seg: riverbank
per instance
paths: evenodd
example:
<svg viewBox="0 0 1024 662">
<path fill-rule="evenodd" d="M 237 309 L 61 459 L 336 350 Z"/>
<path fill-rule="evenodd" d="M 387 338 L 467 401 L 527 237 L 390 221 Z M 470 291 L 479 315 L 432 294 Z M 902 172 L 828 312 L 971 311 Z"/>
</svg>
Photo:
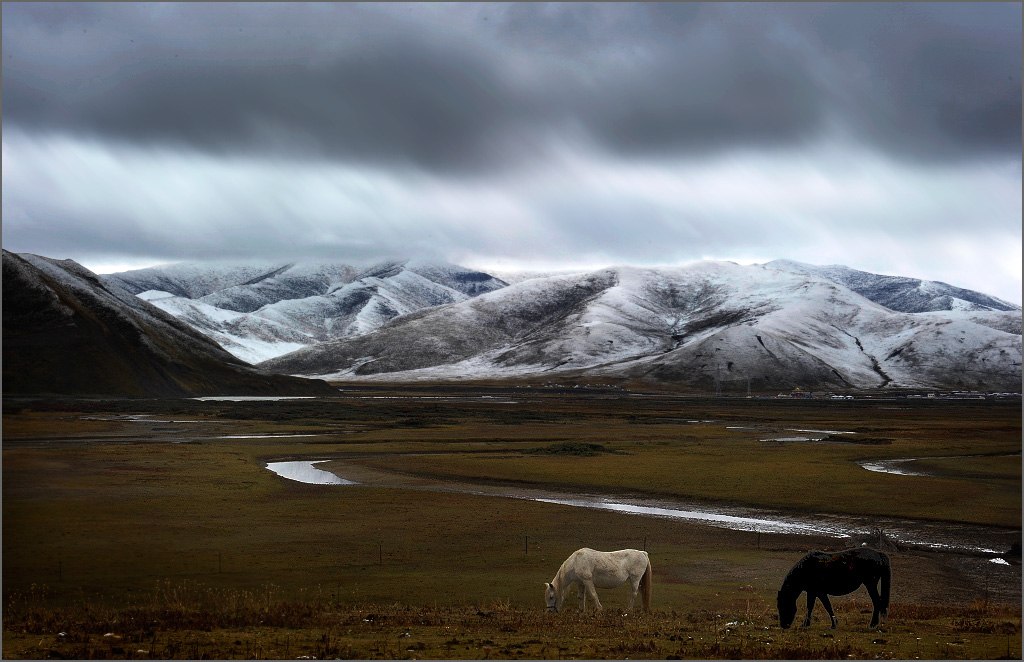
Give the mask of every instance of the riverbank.
<svg viewBox="0 0 1024 662">
<path fill-rule="evenodd" d="M 1020 531 L 1008 528 L 905 519 L 792 513 L 705 503 L 688 503 L 663 499 L 574 493 L 563 491 L 525 488 L 516 484 L 475 483 L 438 480 L 385 471 L 368 471 L 358 464 L 359 456 L 344 460 L 318 459 L 267 463 L 267 469 L 286 479 L 313 485 L 362 485 L 372 487 L 394 487 L 440 492 L 457 492 L 542 502 L 581 508 L 604 510 L 639 516 L 692 522 L 714 527 L 765 534 L 788 534 L 827 537 L 853 545 L 873 543 L 881 547 L 947 552 L 975 557 L 1009 566 L 1007 558 L 1014 559 L 1009 549 L 1020 539 Z M 358 475 L 362 482 L 342 477 Z M 913 476 L 918 474 L 899 472 L 895 475 Z"/>
</svg>

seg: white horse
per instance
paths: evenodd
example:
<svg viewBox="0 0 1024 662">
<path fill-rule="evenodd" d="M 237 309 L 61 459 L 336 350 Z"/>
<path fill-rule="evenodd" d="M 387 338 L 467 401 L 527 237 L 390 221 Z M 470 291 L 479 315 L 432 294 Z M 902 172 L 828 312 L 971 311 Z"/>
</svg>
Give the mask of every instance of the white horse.
<svg viewBox="0 0 1024 662">
<path fill-rule="evenodd" d="M 596 588 L 615 588 L 628 582 L 631 588 L 628 609 L 632 609 L 638 591 L 642 589 L 643 606 L 649 613 L 651 596 L 652 570 L 647 551 L 627 549 L 610 552 L 601 552 L 586 547 L 572 553 L 562 564 L 552 581 L 545 584 L 545 598 L 548 611 L 560 611 L 569 590 L 575 583 L 580 596 L 580 609 L 584 611 L 588 595 L 598 610 L 603 609 L 597 595 Z"/>
</svg>

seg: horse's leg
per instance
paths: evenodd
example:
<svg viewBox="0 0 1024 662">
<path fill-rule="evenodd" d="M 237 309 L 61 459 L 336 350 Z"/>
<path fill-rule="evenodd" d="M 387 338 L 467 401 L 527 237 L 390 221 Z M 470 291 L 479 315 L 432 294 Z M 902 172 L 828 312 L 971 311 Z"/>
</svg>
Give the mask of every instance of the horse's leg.
<svg viewBox="0 0 1024 662">
<path fill-rule="evenodd" d="M 819 597 L 822 603 L 822 604 L 829 616 L 831 621 L 831 625 L 830 629 L 836 629 L 837 625 L 837 620 L 835 616 L 827 594 L 823 593 Z"/>
<path fill-rule="evenodd" d="M 627 611 L 632 611 L 633 605 L 639 591 L 640 580 L 639 578 L 635 581 L 630 580 L 629 585 L 631 590 L 630 595 L 628 602 Z"/>
<path fill-rule="evenodd" d="M 597 595 L 596 588 L 592 582 L 587 582 L 585 585 L 588 596 L 594 604 L 596 610 L 602 610 L 603 608 Z"/>
<path fill-rule="evenodd" d="M 807 612 L 806 617 L 802 624 L 803 627 L 807 627 L 810 626 L 811 622 L 814 603 L 817 597 L 811 590 L 807 590 Z"/>
<path fill-rule="evenodd" d="M 873 605 L 873 612 L 869 628 L 876 628 L 880 623 L 880 609 L 881 599 L 876 585 L 878 580 L 877 579 L 865 582 L 865 584 Z"/>
</svg>

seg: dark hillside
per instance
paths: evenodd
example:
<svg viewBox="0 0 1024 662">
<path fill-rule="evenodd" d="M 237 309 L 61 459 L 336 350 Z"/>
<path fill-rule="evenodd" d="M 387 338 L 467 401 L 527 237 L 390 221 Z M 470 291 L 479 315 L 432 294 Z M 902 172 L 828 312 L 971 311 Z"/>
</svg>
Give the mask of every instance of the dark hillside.
<svg viewBox="0 0 1024 662">
<path fill-rule="evenodd" d="M 238 360 L 203 335 L 115 285 L 105 285 L 94 274 L 72 261 L 60 261 L 3 251 L 3 395 L 53 395 L 149 397 L 180 397 L 225 394 L 250 395 L 330 395 L 334 391 L 324 382 L 263 373 Z"/>
</svg>

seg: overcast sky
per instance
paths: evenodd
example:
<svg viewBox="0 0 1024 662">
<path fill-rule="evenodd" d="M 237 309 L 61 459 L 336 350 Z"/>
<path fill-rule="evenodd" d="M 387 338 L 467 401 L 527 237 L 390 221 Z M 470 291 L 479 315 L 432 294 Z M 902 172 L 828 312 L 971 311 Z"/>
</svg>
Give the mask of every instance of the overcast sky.
<svg viewBox="0 0 1024 662">
<path fill-rule="evenodd" d="M 195 259 L 322 259 L 353 261 L 414 255 L 496 270 L 682 264 L 703 258 L 758 262 L 779 258 L 939 280 L 1021 303 L 1021 3 L 461 4 L 3 3 L 3 247 L 77 261 L 97 271 Z"/>
</svg>

